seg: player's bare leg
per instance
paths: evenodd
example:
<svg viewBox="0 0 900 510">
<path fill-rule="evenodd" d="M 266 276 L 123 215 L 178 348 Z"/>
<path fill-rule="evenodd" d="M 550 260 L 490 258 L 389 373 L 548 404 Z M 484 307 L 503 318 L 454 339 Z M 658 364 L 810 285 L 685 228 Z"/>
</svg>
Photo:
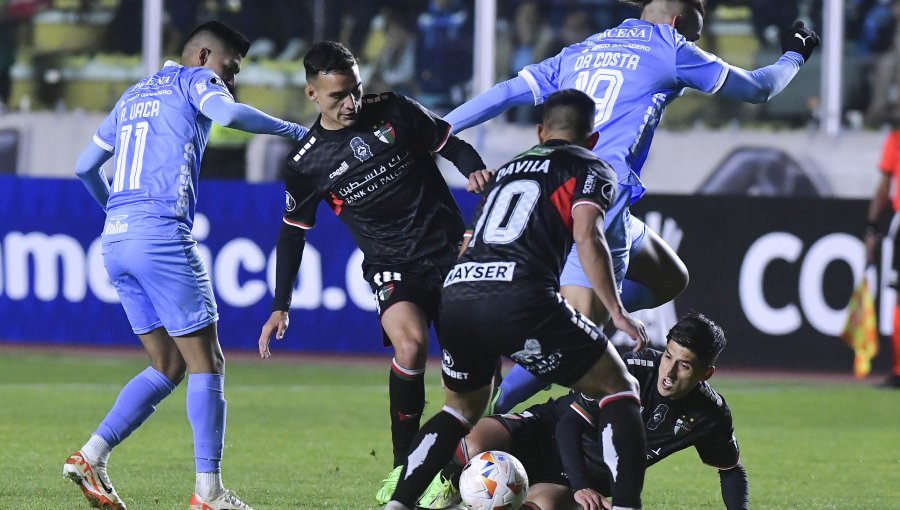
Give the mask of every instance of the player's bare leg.
<svg viewBox="0 0 900 510">
<path fill-rule="evenodd" d="M 248 506 L 230 491 L 226 490 L 222 482 L 220 467 L 224 445 L 226 406 L 224 395 L 224 357 L 218 340 L 216 323 L 213 323 L 188 335 L 175 337 L 174 340 L 190 371 L 187 392 L 187 413 L 193 431 L 196 472 L 196 487 L 189 504 L 191 510 L 251 510 Z"/>
<path fill-rule="evenodd" d="M 68 458 L 63 469 L 64 476 L 76 483 L 92 506 L 108 510 L 125 510 L 125 505 L 107 475 L 107 465 L 112 449 L 123 441 L 153 413 L 157 404 L 168 395 L 184 377 L 186 365 L 172 338 L 160 327 L 139 336 L 152 365 L 132 379 L 121 391 L 112 409 L 86 444 Z"/>
<path fill-rule="evenodd" d="M 375 497 L 379 504 L 386 504 L 395 488 L 412 441 L 419 427 L 425 403 L 424 373 L 428 346 L 428 324 L 425 313 L 416 304 L 406 301 L 399 301 L 382 312 L 381 324 L 394 349 L 395 356 L 392 362 L 391 372 L 389 376 L 389 393 L 393 456 L 393 469 L 384 482 Z"/>
<path fill-rule="evenodd" d="M 582 505 L 576 503 L 573 498 L 571 489 L 565 486 L 551 483 L 538 483 L 529 487 L 527 498 L 525 503 L 522 508 L 529 510 L 582 510 Z"/>
<path fill-rule="evenodd" d="M 631 254 L 625 278 L 641 284 L 650 289 L 653 294 L 654 302 L 648 307 L 653 308 L 675 299 L 689 284 L 689 273 L 684 263 L 671 247 L 654 232 L 647 227 L 644 241 L 640 250 Z"/>
</svg>

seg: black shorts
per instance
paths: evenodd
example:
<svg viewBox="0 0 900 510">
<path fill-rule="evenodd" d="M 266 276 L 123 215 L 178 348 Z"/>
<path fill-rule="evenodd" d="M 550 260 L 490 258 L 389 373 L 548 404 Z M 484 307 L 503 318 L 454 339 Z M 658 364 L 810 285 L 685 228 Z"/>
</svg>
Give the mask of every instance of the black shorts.
<svg viewBox="0 0 900 510">
<path fill-rule="evenodd" d="M 606 350 L 608 339 L 596 326 L 577 312 L 557 293 L 546 291 L 520 292 L 495 295 L 489 299 L 445 301 L 441 303 L 439 338 L 442 349 L 442 366 L 444 386 L 455 392 L 472 391 L 490 384 L 499 356 L 507 356 L 544 382 L 570 386 L 583 376 L 601 357 Z"/>
<path fill-rule="evenodd" d="M 511 435 L 513 444 L 511 454 L 523 462 L 530 484 L 547 483 L 570 486 L 570 482 L 564 471 L 555 436 L 555 430 L 558 419 L 555 412 L 556 403 L 552 398 L 549 402 L 532 406 L 520 413 L 489 416 L 502 424 Z M 589 486 L 602 494 L 609 495 L 609 474 L 604 465 L 599 467 L 586 459 L 586 466 Z"/>
<path fill-rule="evenodd" d="M 443 278 L 439 271 L 430 271 L 424 274 L 386 268 L 380 267 L 370 269 L 365 276 L 373 291 L 376 302 L 376 308 L 380 318 L 387 309 L 398 302 L 405 301 L 416 305 L 425 315 L 427 323 L 437 322 Z M 384 347 L 390 346 L 391 342 L 386 333 L 382 330 Z"/>
</svg>

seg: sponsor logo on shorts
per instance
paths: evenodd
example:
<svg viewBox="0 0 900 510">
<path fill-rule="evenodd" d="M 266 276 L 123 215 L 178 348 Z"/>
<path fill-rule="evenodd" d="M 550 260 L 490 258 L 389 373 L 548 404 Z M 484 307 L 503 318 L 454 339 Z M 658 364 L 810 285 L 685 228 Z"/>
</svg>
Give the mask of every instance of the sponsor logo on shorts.
<svg viewBox="0 0 900 510">
<path fill-rule="evenodd" d="M 667 413 L 669 409 L 666 404 L 659 404 L 653 412 L 651 419 L 647 423 L 647 430 L 656 430 L 665 418 Z"/>
<path fill-rule="evenodd" d="M 446 287 L 461 282 L 488 281 L 512 281 L 514 269 L 516 264 L 515 262 L 490 262 L 486 263 L 470 262 L 458 264 L 452 269 L 445 279 L 444 286 Z"/>
<path fill-rule="evenodd" d="M 559 367 L 561 361 L 562 355 L 558 350 L 550 353 L 543 353 L 541 343 L 535 338 L 525 340 L 523 349 L 514 353 L 509 357 L 531 373 L 543 374 L 547 374 L 553 371 Z"/>
<path fill-rule="evenodd" d="M 443 350 L 442 351 L 442 361 L 443 365 L 449 367 L 453 367 L 454 363 L 455 363 L 453 358 L 451 354 L 445 349 Z"/>
<path fill-rule="evenodd" d="M 442 371 L 448 376 L 454 379 L 461 380 L 467 380 L 469 376 L 469 372 L 462 372 L 451 369 L 454 366 L 455 362 L 451 354 L 446 349 L 442 349 Z"/>
<path fill-rule="evenodd" d="M 127 217 L 127 215 L 118 215 L 118 216 L 109 217 L 109 221 L 107 221 L 104 230 L 104 235 L 109 235 L 122 234 L 128 232 L 128 224 L 124 221 Z"/>
<path fill-rule="evenodd" d="M 379 289 L 378 293 L 378 297 L 380 301 L 387 301 L 391 297 L 393 293 L 395 288 L 393 283 L 388 283 Z"/>
</svg>

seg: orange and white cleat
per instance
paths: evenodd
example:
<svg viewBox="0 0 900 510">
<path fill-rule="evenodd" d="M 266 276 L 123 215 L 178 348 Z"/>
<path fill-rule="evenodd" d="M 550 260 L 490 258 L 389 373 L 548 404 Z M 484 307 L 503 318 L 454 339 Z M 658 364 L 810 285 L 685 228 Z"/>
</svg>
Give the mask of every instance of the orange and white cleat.
<svg viewBox="0 0 900 510">
<path fill-rule="evenodd" d="M 99 466 L 92 466 L 83 456 L 79 450 L 71 455 L 67 460 L 63 468 L 63 475 L 77 484 L 92 507 L 104 510 L 126 510 L 126 506 L 114 489 L 106 473 L 105 467 Z"/>
<path fill-rule="evenodd" d="M 189 504 L 189 510 L 253 510 L 250 506 L 245 503 L 229 490 L 226 490 L 218 496 L 210 500 L 205 501 L 196 493 L 193 494 Z"/>
</svg>

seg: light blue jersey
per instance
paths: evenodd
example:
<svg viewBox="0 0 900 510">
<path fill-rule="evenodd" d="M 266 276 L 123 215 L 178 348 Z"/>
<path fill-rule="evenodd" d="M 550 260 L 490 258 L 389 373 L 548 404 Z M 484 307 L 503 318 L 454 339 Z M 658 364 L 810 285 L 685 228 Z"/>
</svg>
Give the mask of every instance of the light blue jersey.
<svg viewBox="0 0 900 510">
<path fill-rule="evenodd" d="M 193 221 L 201 157 L 207 143 L 212 121 L 201 113 L 202 106 L 210 98 L 219 95 L 234 99 L 221 79 L 211 70 L 201 67 L 185 67 L 168 61 L 163 69 L 128 89 L 94 135 L 94 142 L 106 151 L 114 153 L 114 170 L 107 207 L 107 220 L 102 234 L 105 242 L 123 239 L 170 239 L 178 233 L 189 234 Z"/>
<path fill-rule="evenodd" d="M 687 40 L 670 25 L 654 25 L 643 20 L 629 19 L 618 26 L 592 36 L 581 43 L 566 47 L 559 54 L 540 63 L 527 66 L 518 74 L 527 81 L 534 96 L 535 105 L 540 104 L 551 94 L 561 89 L 575 88 L 593 97 L 597 105 L 595 128 L 601 134 L 593 153 L 613 167 L 619 179 L 621 197 L 631 197 L 631 203 L 637 200 L 645 193 L 639 174 L 646 158 L 655 129 L 666 106 L 688 87 L 712 94 L 722 86 L 728 74 L 729 66 L 717 57 L 702 50 Z"/>
</svg>

